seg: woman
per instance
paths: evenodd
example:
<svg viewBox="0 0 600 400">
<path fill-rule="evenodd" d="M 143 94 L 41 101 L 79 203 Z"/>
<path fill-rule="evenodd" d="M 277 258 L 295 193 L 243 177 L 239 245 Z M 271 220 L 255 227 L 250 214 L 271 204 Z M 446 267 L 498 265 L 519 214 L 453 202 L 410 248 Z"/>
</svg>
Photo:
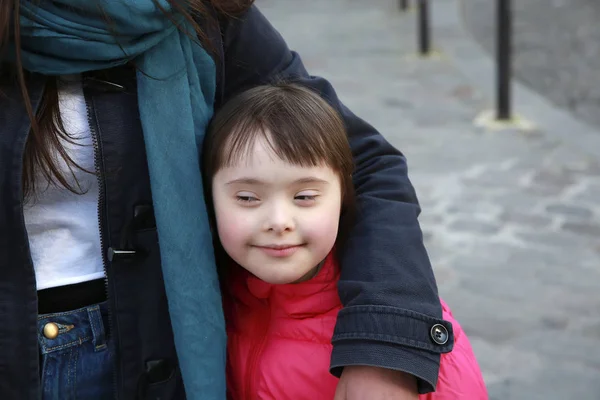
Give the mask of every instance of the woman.
<svg viewBox="0 0 600 400">
<path fill-rule="evenodd" d="M 0 300 L 2 307 L 0 331 L 0 392 L 7 398 L 149 398 L 176 399 L 187 398 L 223 399 L 225 336 L 216 275 L 199 171 L 199 154 L 206 125 L 214 109 L 240 90 L 281 77 L 318 90 L 344 117 L 356 163 L 355 184 L 360 215 L 342 252 L 339 292 L 345 308 L 339 313 L 330 371 L 341 376 L 337 399 L 414 398 L 435 388 L 441 352 L 450 351 L 453 340 L 450 324 L 442 321 L 436 286 L 417 221 L 419 207 L 407 176 L 405 160 L 380 134 L 344 107 L 327 81 L 308 75 L 298 57 L 254 6 L 242 1 L 117 1 L 61 0 L 36 2 L 9 0 L 0 3 L 0 41 L 3 45 L 0 108 Z"/>
</svg>

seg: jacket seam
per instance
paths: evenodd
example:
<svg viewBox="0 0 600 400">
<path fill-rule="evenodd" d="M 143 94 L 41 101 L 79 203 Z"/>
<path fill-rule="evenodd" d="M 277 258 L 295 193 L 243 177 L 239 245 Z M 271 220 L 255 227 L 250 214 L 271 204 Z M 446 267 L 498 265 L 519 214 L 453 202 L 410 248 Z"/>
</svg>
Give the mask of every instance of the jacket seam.
<svg viewBox="0 0 600 400">
<path fill-rule="evenodd" d="M 406 316 L 426 322 L 448 322 L 440 318 L 434 317 L 413 311 L 395 307 L 389 306 L 368 305 L 366 306 L 351 306 L 340 310 L 339 316 L 342 317 L 348 315 L 363 314 L 367 313 L 371 315 L 376 314 L 380 315 L 401 316 Z"/>
<path fill-rule="evenodd" d="M 68 342 L 64 344 L 52 347 L 44 347 L 47 352 L 57 351 L 55 350 L 60 350 L 78 345 L 80 345 L 88 341 L 93 337 L 89 336 L 84 336 L 86 337 L 76 339 L 72 341 Z"/>
<path fill-rule="evenodd" d="M 395 335 L 370 333 L 366 332 L 351 332 L 353 333 L 336 334 L 332 339 L 333 344 L 340 341 L 351 340 L 370 340 L 390 343 L 393 344 L 405 345 L 437 353 L 446 353 L 452 350 L 454 342 L 449 340 L 448 345 L 442 346 L 430 344 L 425 342 Z"/>
</svg>

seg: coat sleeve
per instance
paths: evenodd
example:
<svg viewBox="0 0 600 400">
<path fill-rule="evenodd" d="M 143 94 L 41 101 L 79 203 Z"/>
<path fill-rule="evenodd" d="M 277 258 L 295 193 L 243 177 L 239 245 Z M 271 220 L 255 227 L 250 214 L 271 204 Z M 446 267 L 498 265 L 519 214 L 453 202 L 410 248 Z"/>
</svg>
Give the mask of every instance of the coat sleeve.
<svg viewBox="0 0 600 400">
<path fill-rule="evenodd" d="M 339 315 L 332 342 L 331 372 L 339 376 L 346 365 L 369 365 L 404 371 L 417 377 L 420 393 L 434 391 L 439 371 L 440 354 L 451 350 L 453 341 L 452 325 L 442 320 L 442 313 L 435 280 L 423 242 L 422 234 L 417 218 L 420 211 L 414 189 L 409 180 L 405 157 L 392 146 L 371 126 L 356 116 L 342 104 L 328 80 L 308 75 L 298 54 L 289 50 L 284 40 L 254 5 L 243 16 L 222 22 L 224 61 L 220 69 L 222 75 L 217 93 L 217 106 L 233 95 L 250 87 L 282 79 L 302 84 L 319 92 L 342 116 L 345 122 L 355 161 L 354 181 L 357 197 L 357 217 L 351 228 L 341 252 L 342 275 L 339 284 L 339 293 L 344 306 Z M 437 330 L 447 330 L 447 343 L 438 345 L 431 335 L 432 330 L 438 323 Z"/>
</svg>

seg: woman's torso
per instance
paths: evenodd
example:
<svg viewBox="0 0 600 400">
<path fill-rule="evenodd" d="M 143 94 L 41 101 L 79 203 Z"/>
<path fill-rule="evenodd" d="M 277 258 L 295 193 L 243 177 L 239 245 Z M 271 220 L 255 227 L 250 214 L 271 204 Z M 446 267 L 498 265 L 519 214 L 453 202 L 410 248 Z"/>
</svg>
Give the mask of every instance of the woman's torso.
<svg viewBox="0 0 600 400">
<path fill-rule="evenodd" d="M 60 139 L 61 145 L 71 159 L 78 166 L 72 169 L 55 150 L 52 155 L 57 159 L 61 173 L 73 186 L 78 188 L 78 194 L 57 185 L 51 184 L 39 170 L 36 176 L 36 192 L 27 197 L 23 211 L 36 278 L 37 289 L 41 290 L 75 284 L 103 278 L 104 271 L 100 246 L 100 231 L 98 217 L 99 180 L 95 173 L 96 169 L 93 139 L 89 125 L 85 100 L 79 75 L 59 77 L 57 85 L 59 108 L 64 131 L 69 137 Z"/>
<path fill-rule="evenodd" d="M 98 193 L 95 207 L 98 211 L 98 230 L 100 259 L 107 278 L 107 289 L 110 308 L 110 327 L 119 355 L 115 371 L 115 393 L 122 398 L 134 398 L 136 391 L 146 392 L 145 399 L 158 394 L 167 399 L 184 397 L 178 369 L 161 270 L 156 229 L 153 219 L 152 203 L 143 138 L 138 115 L 135 72 L 132 68 L 119 68 L 109 71 L 84 75 L 82 79 L 87 121 L 90 127 L 95 157 L 94 165 L 98 178 Z M 28 118 L 21 101 L 18 86 L 13 82 L 2 82 L 0 89 L 5 96 L 0 97 L 0 231 L 0 302 L 3 306 L 0 315 L 0 364 L 3 373 L 0 379 L 0 392 L 7 398 L 37 398 L 39 389 L 36 279 L 29 247 L 21 194 L 22 157 L 29 126 Z M 34 74 L 28 78 L 28 91 L 36 108 L 45 86 L 46 78 Z M 134 256 L 122 256 L 119 250 L 135 250 Z"/>
</svg>

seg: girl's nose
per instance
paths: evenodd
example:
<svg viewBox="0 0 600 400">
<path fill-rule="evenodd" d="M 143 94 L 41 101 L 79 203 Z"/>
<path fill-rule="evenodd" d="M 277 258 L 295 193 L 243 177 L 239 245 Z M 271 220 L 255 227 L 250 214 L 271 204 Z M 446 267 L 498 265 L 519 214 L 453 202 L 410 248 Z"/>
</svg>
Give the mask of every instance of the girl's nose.
<svg viewBox="0 0 600 400">
<path fill-rule="evenodd" d="M 288 206 L 282 205 L 276 205 L 268 210 L 267 213 L 265 227 L 265 231 L 273 232 L 279 234 L 283 233 L 287 231 L 293 231 L 295 228 L 295 224 L 293 215 L 291 211 Z"/>
</svg>

